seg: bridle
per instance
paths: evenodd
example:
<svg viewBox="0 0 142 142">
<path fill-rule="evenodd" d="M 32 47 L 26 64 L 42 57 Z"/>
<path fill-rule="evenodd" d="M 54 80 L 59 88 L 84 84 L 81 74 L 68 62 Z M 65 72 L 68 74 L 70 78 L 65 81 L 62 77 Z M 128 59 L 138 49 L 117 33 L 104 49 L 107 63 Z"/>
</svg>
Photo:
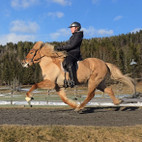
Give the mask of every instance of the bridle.
<svg viewBox="0 0 142 142">
<path fill-rule="evenodd" d="M 30 60 L 28 61 L 34 64 L 34 62 L 36 62 L 40 60 L 41 59 L 47 55 L 45 55 L 41 56 L 40 50 L 41 50 L 41 48 L 39 49 L 31 49 L 29 53 L 30 54 L 32 54 L 34 51 L 34 55 L 30 58 L 25 58 L 25 60 Z M 59 58 L 63 56 L 60 56 L 56 51 L 55 53 L 56 56 L 55 57 L 54 55 L 49 57 L 53 58 Z M 37 54 L 38 51 L 39 53 L 39 57 L 35 59 L 34 59 Z"/>
<path fill-rule="evenodd" d="M 33 60 L 34 58 L 33 62 L 34 64 L 34 61 L 37 61 L 43 58 L 44 57 L 46 56 L 44 54 L 42 57 L 40 53 L 39 52 L 40 57 L 36 59 L 34 59 L 35 55 L 37 54 L 34 55 Z M 37 53 L 39 50 L 36 51 L 36 52 Z"/>
<path fill-rule="evenodd" d="M 32 58 L 25 58 L 25 60 L 30 60 L 30 62 L 34 63 L 34 61 L 37 61 L 44 57 L 46 55 L 41 56 L 41 55 L 42 54 L 38 54 L 40 55 L 40 57 L 36 59 L 34 59 L 37 54 L 37 52 L 39 52 L 39 48 L 38 50 L 34 49 L 31 49 L 30 52 L 32 52 L 32 51 L 35 52 Z M 29 53 L 31 54 L 33 53 Z"/>
</svg>

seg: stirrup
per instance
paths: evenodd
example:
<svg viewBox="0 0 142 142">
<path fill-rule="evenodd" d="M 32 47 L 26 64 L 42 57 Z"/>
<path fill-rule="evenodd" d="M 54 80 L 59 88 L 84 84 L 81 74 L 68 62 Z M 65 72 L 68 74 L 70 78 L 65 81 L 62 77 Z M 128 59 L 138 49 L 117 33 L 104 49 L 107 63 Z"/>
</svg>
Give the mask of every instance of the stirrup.
<svg viewBox="0 0 142 142">
<path fill-rule="evenodd" d="M 72 88 L 76 85 L 74 80 L 69 80 L 68 83 L 68 85 Z"/>
<path fill-rule="evenodd" d="M 64 80 L 64 87 L 66 88 L 71 87 L 72 88 L 76 85 L 74 80 Z"/>
<path fill-rule="evenodd" d="M 64 87 L 67 88 L 69 87 L 68 82 L 65 78 L 64 83 Z"/>
</svg>

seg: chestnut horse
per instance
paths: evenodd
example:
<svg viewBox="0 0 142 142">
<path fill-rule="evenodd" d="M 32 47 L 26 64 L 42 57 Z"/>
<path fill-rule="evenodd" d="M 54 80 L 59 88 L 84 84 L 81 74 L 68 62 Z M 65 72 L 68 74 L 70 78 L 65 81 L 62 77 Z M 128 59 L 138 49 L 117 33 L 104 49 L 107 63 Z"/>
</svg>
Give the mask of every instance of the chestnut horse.
<svg viewBox="0 0 142 142">
<path fill-rule="evenodd" d="M 122 73 L 115 65 L 108 63 L 96 58 L 88 58 L 83 60 L 78 63 L 77 75 L 78 83 L 81 84 L 89 82 L 88 83 L 88 94 L 86 98 L 82 103 L 78 105 L 75 101 L 68 99 L 65 93 L 64 82 L 65 77 L 64 75 L 64 71 L 62 67 L 62 62 L 66 56 L 65 52 L 60 52 L 54 51 L 54 46 L 48 43 L 44 43 L 40 41 L 38 41 L 29 52 L 26 57 L 22 62 L 22 67 L 26 67 L 30 66 L 35 63 L 39 63 L 40 66 L 42 71 L 43 81 L 40 82 L 33 85 L 26 95 L 26 99 L 29 103 L 30 102 L 32 97 L 31 92 L 36 89 L 38 88 L 47 89 L 55 89 L 58 94 L 61 98 L 63 102 L 67 104 L 73 108 L 77 111 L 78 111 L 84 108 L 87 103 L 94 97 L 96 89 L 100 90 L 109 95 L 115 105 L 121 104 L 121 100 L 120 100 L 114 96 L 114 93 L 111 88 L 106 87 L 105 83 L 105 79 L 107 75 L 113 79 L 117 80 L 128 85 L 132 90 L 133 92 L 131 93 L 135 93 L 135 86 L 132 79 L 131 78 L 127 76 L 122 74 Z M 67 78 L 70 78 L 68 77 L 68 72 L 67 74 Z"/>
</svg>

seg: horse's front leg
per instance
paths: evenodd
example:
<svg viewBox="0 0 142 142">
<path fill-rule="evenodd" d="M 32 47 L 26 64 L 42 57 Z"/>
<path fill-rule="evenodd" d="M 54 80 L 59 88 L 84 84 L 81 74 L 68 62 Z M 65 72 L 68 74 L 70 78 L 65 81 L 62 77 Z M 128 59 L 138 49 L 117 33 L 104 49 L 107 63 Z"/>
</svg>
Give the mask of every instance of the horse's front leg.
<svg viewBox="0 0 142 142">
<path fill-rule="evenodd" d="M 64 88 L 56 88 L 56 90 L 58 94 L 62 100 L 63 102 L 67 104 L 73 108 L 77 108 L 78 104 L 72 100 L 67 98 L 66 94 L 64 90 Z"/>
<path fill-rule="evenodd" d="M 51 80 L 46 79 L 46 80 L 39 82 L 41 83 L 37 83 L 33 85 L 32 85 L 31 89 L 26 93 L 26 98 L 25 98 L 27 102 L 30 102 L 33 98 L 31 94 L 32 91 L 38 88 L 45 89 L 54 89 L 55 87 L 55 83 L 50 81 Z"/>
<path fill-rule="evenodd" d="M 94 97 L 95 93 L 95 90 L 97 85 L 96 81 L 97 83 L 97 80 L 93 81 L 95 80 L 91 79 L 88 81 L 88 94 L 86 98 L 75 110 L 75 111 L 79 111 L 83 109 L 88 102 Z"/>
</svg>

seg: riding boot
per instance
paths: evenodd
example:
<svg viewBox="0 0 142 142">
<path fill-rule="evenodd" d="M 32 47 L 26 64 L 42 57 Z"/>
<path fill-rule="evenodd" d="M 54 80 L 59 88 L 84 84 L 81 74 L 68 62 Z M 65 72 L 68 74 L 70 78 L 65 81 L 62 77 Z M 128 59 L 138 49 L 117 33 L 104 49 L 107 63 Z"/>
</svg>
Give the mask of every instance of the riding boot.
<svg viewBox="0 0 142 142">
<path fill-rule="evenodd" d="M 77 81 L 76 72 L 76 68 L 72 65 L 73 66 L 69 66 L 68 69 L 70 79 L 68 83 L 71 88 L 72 88 L 76 85 Z"/>
<path fill-rule="evenodd" d="M 66 73 L 65 71 L 64 78 L 65 76 L 64 83 L 64 87 L 66 88 L 70 87 L 68 85 L 68 80 L 66 78 Z"/>
</svg>

